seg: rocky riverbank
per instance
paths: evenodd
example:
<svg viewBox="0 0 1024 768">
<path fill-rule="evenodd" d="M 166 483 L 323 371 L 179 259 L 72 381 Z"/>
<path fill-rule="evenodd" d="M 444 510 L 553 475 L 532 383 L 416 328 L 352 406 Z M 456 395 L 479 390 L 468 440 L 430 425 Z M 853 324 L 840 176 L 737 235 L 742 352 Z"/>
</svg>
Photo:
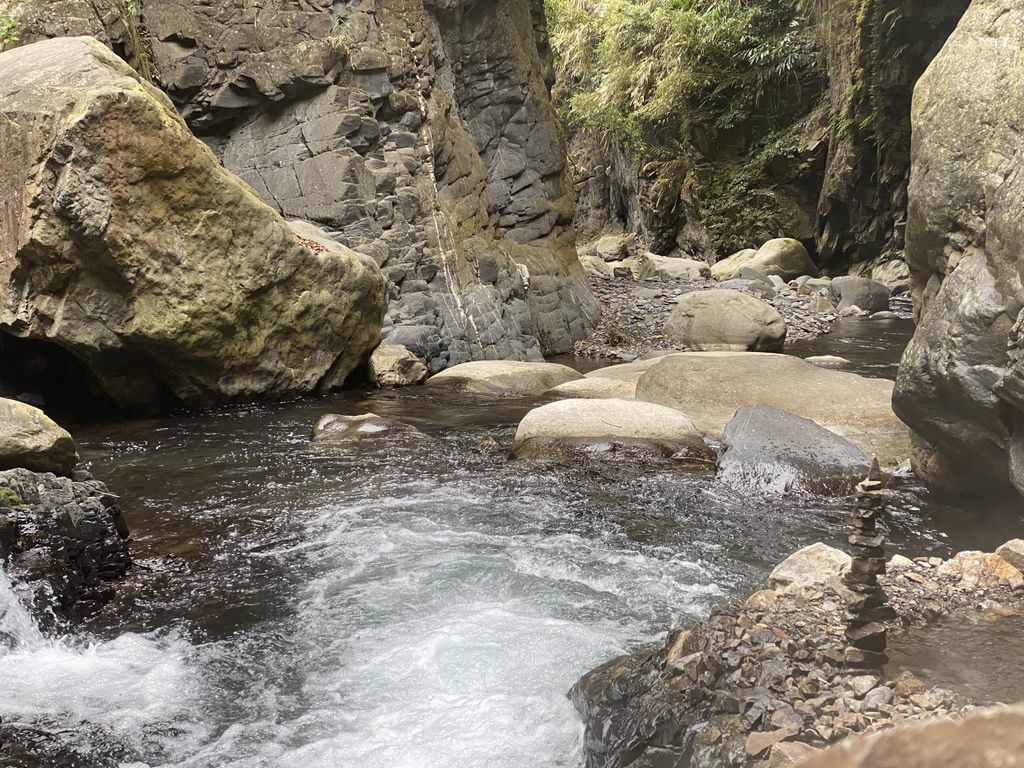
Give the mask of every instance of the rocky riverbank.
<svg viewBox="0 0 1024 768">
<path fill-rule="evenodd" d="M 654 353 L 692 348 L 665 330 L 682 296 L 697 292 L 731 290 L 765 303 L 764 311 L 785 323 L 785 343 L 813 339 L 828 333 L 838 317 L 861 317 L 866 320 L 912 317 L 912 306 L 902 284 L 895 285 L 892 296 L 888 285 L 861 277 L 833 279 L 804 273 L 802 267 L 814 271 L 811 262 L 784 270 L 775 263 L 761 263 L 758 268 L 749 266 L 757 251 L 740 252 L 709 269 L 706 264 L 688 259 L 639 254 L 629 237 L 610 235 L 581 249 L 581 258 L 587 269 L 591 291 L 601 305 L 602 317 L 592 334 L 574 345 L 575 355 L 629 361 Z M 735 310 L 724 314 L 735 317 Z"/>
<path fill-rule="evenodd" d="M 771 573 L 768 588 L 751 595 L 743 605 L 726 606 L 695 626 L 670 632 L 664 645 L 612 660 L 583 677 L 569 694 L 586 723 L 586 763 L 589 768 L 653 768 L 657 766 L 698 766 L 785 765 L 852 734 L 884 730 L 903 723 L 968 712 L 975 705 L 957 692 L 931 687 L 909 672 L 865 673 L 844 668 L 846 590 L 839 578 L 851 563 L 848 555 L 818 543 L 793 555 Z M 908 631 L 947 616 L 968 613 L 982 621 L 1024 611 L 1024 577 L 1016 566 L 1024 566 L 1024 542 L 1014 541 L 992 554 L 965 551 L 949 559 L 896 557 L 889 561 L 889 573 L 880 579 L 895 617 L 886 624 L 891 630 Z"/>
</svg>

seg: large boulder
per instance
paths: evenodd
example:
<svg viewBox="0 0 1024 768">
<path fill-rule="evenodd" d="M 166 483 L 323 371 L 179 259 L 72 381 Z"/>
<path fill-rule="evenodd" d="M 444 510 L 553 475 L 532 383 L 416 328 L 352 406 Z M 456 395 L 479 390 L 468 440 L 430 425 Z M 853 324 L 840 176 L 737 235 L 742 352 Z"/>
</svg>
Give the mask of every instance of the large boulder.
<svg viewBox="0 0 1024 768">
<path fill-rule="evenodd" d="M 718 479 L 731 484 L 781 493 L 796 488 L 812 489 L 847 488 L 867 474 L 871 463 L 861 450 L 849 440 L 821 427 L 810 420 L 776 408 L 761 405 L 741 407 L 725 427 L 722 454 L 719 460 Z"/>
<path fill-rule="evenodd" d="M 836 304 L 836 309 L 840 310 L 853 306 L 869 312 L 879 312 L 888 310 L 890 306 L 890 296 L 888 288 L 882 283 L 869 278 L 853 276 L 836 277 L 829 285 L 831 295 Z"/>
<path fill-rule="evenodd" d="M 751 263 L 757 254 L 757 249 L 744 249 L 733 254 L 717 262 L 711 266 L 710 271 L 711 276 L 714 280 L 719 281 L 729 280 L 738 277 L 741 269 Z"/>
<path fill-rule="evenodd" d="M 786 323 L 774 307 L 752 296 L 730 289 L 718 289 L 688 293 L 683 296 L 671 313 L 665 325 L 664 334 L 671 341 L 682 346 L 701 351 L 781 351 L 787 332 Z"/>
<path fill-rule="evenodd" d="M 167 97 L 146 82 L 106 48 L 91 38 L 65 38 L 39 42 L 0 54 L 0 201 L 0 331 L 21 339 L 42 340 L 83 361 L 108 397 L 127 410 L 157 410 L 179 402 L 194 406 L 239 399 L 307 392 L 340 384 L 376 345 L 384 311 L 384 282 L 374 262 L 339 245 L 313 226 L 290 226 L 243 183 L 222 168 L 210 150 L 193 137 Z"/>
<path fill-rule="evenodd" d="M 755 269 L 768 276 L 774 275 L 788 281 L 804 275 L 818 276 L 818 270 L 800 241 L 789 238 L 779 238 L 768 241 L 758 249 L 753 258 L 740 266 Z"/>
<path fill-rule="evenodd" d="M 804 417 L 833 432 L 847 438 L 868 456 L 877 455 L 882 463 L 896 465 L 910 456 L 908 431 L 893 412 L 891 405 L 893 383 L 887 380 L 866 378 L 851 373 L 821 368 L 796 357 L 777 354 L 696 352 L 664 356 L 638 378 L 636 392 L 637 399 L 663 404 L 685 412 L 704 433 L 719 439 L 739 408 L 749 405 L 767 405 Z"/>
<path fill-rule="evenodd" d="M 706 263 L 692 259 L 661 256 L 651 253 L 647 253 L 641 257 L 641 263 L 639 275 L 640 280 L 662 281 L 667 280 L 684 280 L 695 281 L 710 278 L 710 269 Z"/>
<path fill-rule="evenodd" d="M 78 462 L 78 456 L 74 442 L 70 434 L 35 407 L 15 400 L 0 398 L 0 470 L 11 469 L 20 467 L 39 472 L 50 472 L 63 475 L 69 474 Z"/>
<path fill-rule="evenodd" d="M 902 768 L 934 768 L 938 766 L 954 766 L 958 768 L 1021 768 L 1024 764 L 1024 703 L 1009 707 L 998 706 L 975 710 L 959 718 L 943 717 L 923 722 L 908 722 L 886 731 L 869 735 L 852 736 L 829 748 L 815 753 L 799 761 L 794 768 L 888 768 L 893 765 Z"/>
<path fill-rule="evenodd" d="M 532 410 L 524 417 L 517 428 L 513 452 L 518 458 L 543 458 L 563 455 L 565 451 L 600 444 L 622 444 L 652 448 L 667 455 L 707 456 L 708 450 L 699 431 L 685 414 L 665 406 L 620 399 L 568 399 L 545 405 Z"/>
<path fill-rule="evenodd" d="M 427 369 L 423 362 L 405 347 L 400 345 L 383 344 L 374 351 L 369 360 L 369 373 L 372 381 L 382 388 L 394 388 L 414 385 L 422 382 L 428 375 Z"/>
<path fill-rule="evenodd" d="M 448 388 L 470 393 L 514 397 L 535 396 L 561 384 L 583 378 L 582 374 L 564 365 L 540 362 L 506 361 L 472 361 L 455 366 L 433 376 L 426 382 L 427 386 Z"/>
<path fill-rule="evenodd" d="M 982 484 L 1008 487 L 1010 482 L 1024 495 L 1024 213 L 1024 142 L 1019 129 L 1024 116 L 1024 62 L 1019 53 L 1024 44 L 1024 3 L 1019 0 L 976 0 L 916 86 L 913 107 L 913 137 L 906 252 L 919 326 L 901 361 L 893 407 L 922 440 L 917 469 L 929 480 L 944 485 Z"/>
</svg>

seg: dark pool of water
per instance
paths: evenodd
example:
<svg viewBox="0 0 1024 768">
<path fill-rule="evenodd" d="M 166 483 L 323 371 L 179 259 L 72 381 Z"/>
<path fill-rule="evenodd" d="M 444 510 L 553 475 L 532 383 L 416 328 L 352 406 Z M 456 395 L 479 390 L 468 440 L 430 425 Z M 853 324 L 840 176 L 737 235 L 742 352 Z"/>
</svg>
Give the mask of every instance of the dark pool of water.
<svg viewBox="0 0 1024 768">
<path fill-rule="evenodd" d="M 976 614 L 963 614 L 947 617 L 929 626 L 917 628 L 891 638 L 888 652 L 891 659 L 887 672 L 893 678 L 903 671 L 910 671 L 930 685 L 941 686 L 981 703 L 1011 703 L 1024 700 L 1024 668 L 1019 659 L 1020 642 L 1024 635 L 1024 616 L 995 616 L 980 612 Z"/>
<path fill-rule="evenodd" d="M 843 318 L 833 324 L 831 332 L 814 340 L 800 341 L 787 345 L 786 352 L 804 358 L 812 356 L 831 355 L 842 357 L 850 361 L 849 365 L 841 366 L 842 370 L 876 378 L 886 378 L 895 380 L 900 358 L 914 331 L 914 322 L 908 319 L 878 320 L 855 318 Z"/>
</svg>

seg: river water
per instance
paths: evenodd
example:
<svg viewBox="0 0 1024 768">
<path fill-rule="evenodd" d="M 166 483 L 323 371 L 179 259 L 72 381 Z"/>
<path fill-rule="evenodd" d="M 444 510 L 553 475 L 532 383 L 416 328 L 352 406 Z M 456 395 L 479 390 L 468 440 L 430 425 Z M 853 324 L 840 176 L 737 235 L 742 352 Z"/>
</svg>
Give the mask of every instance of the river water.
<svg viewBox="0 0 1024 768">
<path fill-rule="evenodd" d="M 580 675 L 608 658 L 662 638 L 670 625 L 697 619 L 718 603 L 739 597 L 760 585 L 771 567 L 795 549 L 815 541 L 842 542 L 846 500 L 811 497 L 766 498 L 719 486 L 709 472 L 682 472 L 668 466 L 637 468 L 609 462 L 567 466 L 523 466 L 479 445 L 485 435 L 506 446 L 529 403 L 490 401 L 421 391 L 358 393 L 164 420 L 92 426 L 75 431 L 86 463 L 122 497 L 140 567 L 122 590 L 123 597 L 74 639 L 32 638 L 0 653 L 0 714 L 8 733 L 31 733 L 38 742 L 71 743 L 78 765 L 274 768 L 575 768 L 579 763 L 581 726 L 564 694 Z M 991 511 L 944 504 L 908 484 L 886 516 L 894 551 L 945 555 L 952 545 L 990 548 L 1011 536 L 997 526 L 979 528 L 970 517 Z M 310 444 L 310 427 L 322 413 L 330 412 L 390 415 L 418 426 L 425 435 L 382 439 L 331 451 Z M 893 350 L 862 343 L 863 365 L 890 366 Z M 21 765 L 35 768 L 55 763 L 28 750 Z M 0 582 L 0 612 L 10 591 Z"/>
</svg>

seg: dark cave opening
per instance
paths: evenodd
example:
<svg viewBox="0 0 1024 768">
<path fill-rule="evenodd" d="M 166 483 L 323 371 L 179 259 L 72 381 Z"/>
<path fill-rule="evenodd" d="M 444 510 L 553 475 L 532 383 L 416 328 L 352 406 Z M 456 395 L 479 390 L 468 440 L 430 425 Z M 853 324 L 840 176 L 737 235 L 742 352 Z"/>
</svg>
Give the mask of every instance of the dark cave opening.
<svg viewBox="0 0 1024 768">
<path fill-rule="evenodd" d="M 103 390 L 98 379 L 79 358 L 59 345 L 47 341 L 19 338 L 0 331 L 0 396 L 23 401 L 42 409 L 50 416 L 68 418 L 79 421 L 118 416 L 121 412 L 117 405 Z"/>
</svg>

